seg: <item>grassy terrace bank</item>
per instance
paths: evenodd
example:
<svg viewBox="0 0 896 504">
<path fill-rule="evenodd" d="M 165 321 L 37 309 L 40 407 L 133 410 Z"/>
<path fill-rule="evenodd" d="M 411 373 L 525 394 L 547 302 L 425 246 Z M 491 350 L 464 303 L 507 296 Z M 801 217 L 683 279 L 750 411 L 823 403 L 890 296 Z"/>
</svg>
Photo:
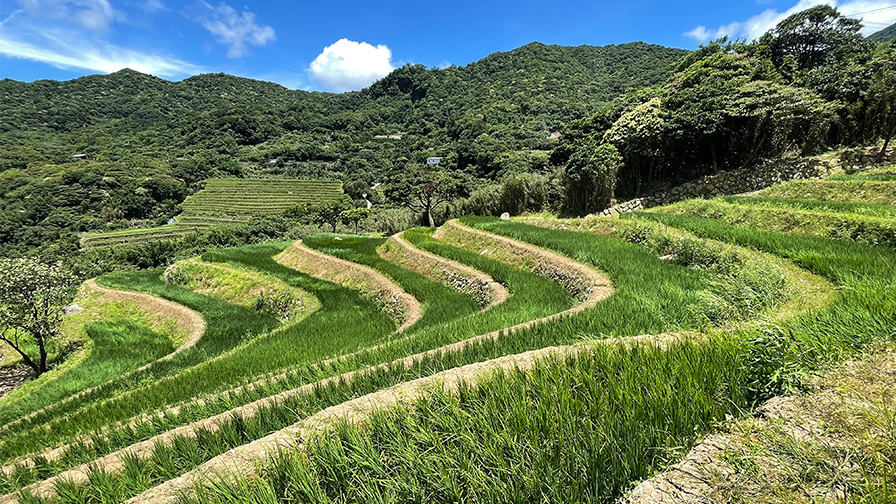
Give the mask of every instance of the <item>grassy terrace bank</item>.
<svg viewBox="0 0 896 504">
<path fill-rule="evenodd" d="M 710 238 L 754 248 L 785 257 L 835 282 L 843 290 L 829 306 L 783 321 L 736 329 L 698 348 L 686 344 L 664 352 L 654 349 L 607 349 L 562 363 L 544 363 L 535 373 L 498 376 L 462 391 L 459 397 L 437 393 L 417 402 L 412 409 L 395 409 L 376 416 L 365 429 L 345 425 L 311 443 L 304 453 L 286 453 L 273 457 L 261 478 L 201 490 L 190 502 L 332 502 L 332 498 L 362 501 L 383 496 L 396 501 L 524 500 L 535 494 L 555 502 L 613 502 L 633 483 L 680 454 L 693 430 L 679 429 L 677 419 L 698 431 L 711 426 L 693 412 L 713 417 L 730 406 L 735 414 L 770 395 L 798 388 L 805 373 L 851 356 L 870 342 L 896 339 L 896 255 L 892 250 L 845 241 L 742 228 L 704 219 L 645 213 L 647 217 Z M 517 224 L 481 220 L 479 225 L 517 238 L 527 236 L 545 244 L 557 242 Z"/>
<path fill-rule="evenodd" d="M 425 375 L 441 368 L 452 367 L 460 363 L 475 362 L 486 359 L 488 355 L 505 355 L 509 349 L 528 344 L 536 348 L 540 348 L 541 344 L 528 342 L 516 338 L 518 332 L 514 337 L 475 346 L 457 355 L 447 356 L 427 362 L 408 373 L 412 375 L 417 374 Z M 421 243 L 430 240 L 429 246 L 435 249 L 443 248 L 442 252 L 452 249 L 458 259 L 465 258 L 473 262 L 479 262 L 475 265 L 484 271 L 490 262 L 493 270 L 488 272 L 497 278 L 507 278 L 512 268 L 494 268 L 495 262 L 474 251 L 467 251 L 439 244 L 426 237 L 426 233 L 420 233 L 413 239 Z M 662 261 L 658 261 L 656 257 L 644 252 L 639 246 L 621 243 L 629 252 L 643 254 L 645 261 L 651 258 L 656 266 L 697 278 L 704 277 L 700 272 Z M 536 293 L 532 298 L 532 303 L 544 303 L 544 296 L 537 295 L 538 291 L 528 289 L 529 294 Z M 581 333 L 572 333 L 573 340 L 581 337 Z M 368 388 L 359 383 L 357 389 L 362 391 Z M 484 313 L 487 314 L 500 309 L 500 306 Z M 518 296 L 513 296 L 508 302 L 513 301 Z M 568 301 L 563 300 L 563 305 L 567 305 Z M 570 335 L 566 334 L 567 342 Z M 375 379 L 368 382 L 375 383 Z"/>
<path fill-rule="evenodd" d="M 161 271 L 151 270 L 146 272 L 111 275 L 103 279 L 110 284 L 156 294 L 180 302 L 202 313 L 209 324 L 206 335 L 191 355 L 152 369 L 146 375 L 122 384 L 114 383 L 102 391 L 109 395 L 98 394 L 68 406 L 67 410 L 79 412 L 59 417 L 59 411 L 47 412 L 56 418 L 48 422 L 50 428 L 42 427 L 5 439 L 0 448 L 4 458 L 26 453 L 41 445 L 48 446 L 115 421 L 127 419 L 142 412 L 211 391 L 247 381 L 258 374 L 290 365 L 299 365 L 376 342 L 394 329 L 394 325 L 382 314 L 374 303 L 347 289 L 309 278 L 291 270 L 280 279 L 314 294 L 320 300 L 322 308 L 301 322 L 275 330 L 277 323 L 270 315 L 225 303 L 166 283 L 159 278 Z M 285 246 L 281 244 L 260 246 L 232 253 L 248 255 L 251 262 L 267 262 L 277 266 L 270 257 Z M 206 365 L 209 359 L 241 344 L 239 350 Z M 332 328 L 344 323 L 344 330 L 334 339 Z M 128 394 L 127 390 L 139 388 L 139 394 Z M 40 426 L 43 418 L 27 424 Z M 95 400 L 102 397 L 111 397 L 103 402 Z"/>
</svg>

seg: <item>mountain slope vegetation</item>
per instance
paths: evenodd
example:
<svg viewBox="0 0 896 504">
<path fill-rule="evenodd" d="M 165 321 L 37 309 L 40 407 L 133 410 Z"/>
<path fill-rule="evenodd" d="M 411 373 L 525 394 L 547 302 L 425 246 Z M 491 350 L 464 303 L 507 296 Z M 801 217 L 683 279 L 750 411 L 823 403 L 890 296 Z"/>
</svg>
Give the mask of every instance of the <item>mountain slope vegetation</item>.
<svg viewBox="0 0 896 504">
<path fill-rule="evenodd" d="M 883 29 L 868 36 L 868 39 L 875 42 L 888 42 L 896 40 L 896 23 L 895 23 Z"/>
</svg>

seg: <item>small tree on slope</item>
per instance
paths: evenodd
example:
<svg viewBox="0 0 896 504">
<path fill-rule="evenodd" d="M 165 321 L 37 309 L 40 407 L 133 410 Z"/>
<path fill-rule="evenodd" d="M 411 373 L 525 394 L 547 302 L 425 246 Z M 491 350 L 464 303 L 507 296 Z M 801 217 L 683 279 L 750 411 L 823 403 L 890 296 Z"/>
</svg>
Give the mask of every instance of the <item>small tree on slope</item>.
<svg viewBox="0 0 896 504">
<path fill-rule="evenodd" d="M 79 283 L 77 278 L 59 263 L 49 265 L 34 258 L 22 258 L 18 259 L 0 259 L 0 340 L 4 341 L 22 356 L 24 362 L 34 370 L 36 377 L 48 370 L 47 355 L 47 343 L 61 335 L 60 326 L 62 318 L 62 309 L 73 299 Z M 36 347 L 38 355 L 34 357 L 27 351 L 31 345 Z"/>
</svg>

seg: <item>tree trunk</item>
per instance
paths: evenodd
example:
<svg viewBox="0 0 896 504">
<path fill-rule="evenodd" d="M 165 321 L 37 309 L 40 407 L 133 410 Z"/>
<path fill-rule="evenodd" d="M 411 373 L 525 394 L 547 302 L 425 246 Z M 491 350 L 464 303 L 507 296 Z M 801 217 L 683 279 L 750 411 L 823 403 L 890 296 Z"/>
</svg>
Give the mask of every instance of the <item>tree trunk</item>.
<svg viewBox="0 0 896 504">
<path fill-rule="evenodd" d="M 432 215 L 432 208 L 428 206 L 426 211 L 428 222 L 430 228 L 434 228 L 436 227 L 434 221 L 434 219 Z"/>
<path fill-rule="evenodd" d="M 46 364 L 46 357 L 44 348 L 41 345 L 41 363 L 39 364 L 35 362 L 22 350 L 12 341 L 4 337 L 0 337 L 0 340 L 4 341 L 22 357 L 24 363 L 30 367 L 31 367 L 35 374 L 35 378 L 39 377 L 45 370 Z"/>
<path fill-rule="evenodd" d="M 888 148 L 890 142 L 896 129 L 896 114 L 894 114 L 894 118 L 890 120 L 892 120 L 892 124 L 888 129 L 883 146 L 881 150 L 878 155 L 879 160 L 885 155 Z"/>
<path fill-rule="evenodd" d="M 358 231 L 359 221 L 355 221 L 354 224 L 354 234 L 358 235 Z"/>
<path fill-rule="evenodd" d="M 37 376 L 47 371 L 47 353 L 46 348 L 43 342 L 42 337 L 38 343 L 40 357 L 39 368 L 40 368 L 37 374 Z"/>
</svg>

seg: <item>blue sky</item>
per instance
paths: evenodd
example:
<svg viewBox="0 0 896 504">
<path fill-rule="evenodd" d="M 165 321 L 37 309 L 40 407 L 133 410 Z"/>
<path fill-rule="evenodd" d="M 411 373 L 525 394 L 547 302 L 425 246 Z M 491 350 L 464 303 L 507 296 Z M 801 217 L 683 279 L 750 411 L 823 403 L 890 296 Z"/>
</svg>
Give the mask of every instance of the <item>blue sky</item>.
<svg viewBox="0 0 896 504">
<path fill-rule="evenodd" d="M 28 81 L 39 79 L 68 79 L 88 74 L 107 73 L 127 67 L 175 81 L 198 73 L 221 72 L 277 82 L 293 89 L 342 91 L 364 87 L 394 68 L 410 62 L 429 66 L 464 65 L 498 51 L 507 51 L 533 41 L 565 45 L 600 45 L 640 41 L 690 49 L 723 34 L 736 38 L 753 39 L 787 15 L 822 2 L 818 0 L 768 0 L 671 2 L 654 0 L 598 1 L 519 1 L 458 0 L 453 2 L 383 1 L 280 2 L 256 0 L 186 0 L 2 0 L 0 10 L 0 77 Z M 896 0 L 826 0 L 846 14 L 864 18 L 867 35 L 896 21 Z"/>
</svg>

